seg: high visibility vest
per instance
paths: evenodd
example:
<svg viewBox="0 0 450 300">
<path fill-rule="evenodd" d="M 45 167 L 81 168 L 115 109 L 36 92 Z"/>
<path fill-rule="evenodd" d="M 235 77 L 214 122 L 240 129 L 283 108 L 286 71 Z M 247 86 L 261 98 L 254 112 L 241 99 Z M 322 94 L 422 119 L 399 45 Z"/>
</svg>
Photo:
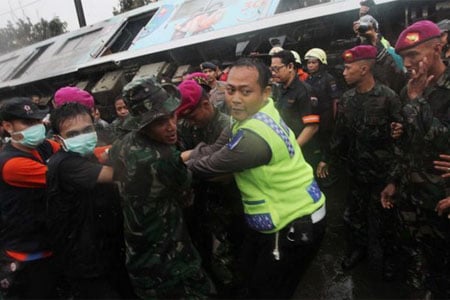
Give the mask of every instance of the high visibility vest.
<svg viewBox="0 0 450 300">
<path fill-rule="evenodd" d="M 306 163 L 293 132 L 288 128 L 275 108 L 271 98 L 268 103 L 257 113 L 252 117 L 234 124 L 232 130 L 234 136 L 239 135 L 242 130 L 252 131 L 266 141 L 271 150 L 272 156 L 268 164 L 245 170 L 234 174 L 238 186 L 241 192 L 247 224 L 253 229 L 265 233 L 270 233 L 279 231 L 292 221 L 303 216 L 311 214 L 324 204 L 325 198 L 314 179 L 312 168 Z"/>
</svg>

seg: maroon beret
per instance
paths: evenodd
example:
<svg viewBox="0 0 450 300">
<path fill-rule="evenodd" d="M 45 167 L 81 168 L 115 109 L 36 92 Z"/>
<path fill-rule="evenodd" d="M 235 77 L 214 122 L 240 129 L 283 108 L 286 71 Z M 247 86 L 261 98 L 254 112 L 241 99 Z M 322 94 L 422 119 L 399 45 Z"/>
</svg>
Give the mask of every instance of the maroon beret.
<svg viewBox="0 0 450 300">
<path fill-rule="evenodd" d="M 360 60 L 375 59 L 377 55 L 377 51 L 376 47 L 369 45 L 360 45 L 345 51 L 342 56 L 343 59 L 345 63 L 352 63 Z"/>
<path fill-rule="evenodd" d="M 177 87 L 181 95 L 181 103 L 177 110 L 177 115 L 181 117 L 189 114 L 198 106 L 202 96 L 202 88 L 196 81 L 192 80 L 185 80 Z"/>
<path fill-rule="evenodd" d="M 403 50 L 411 48 L 416 46 L 431 39 L 440 37 L 441 32 L 439 28 L 436 24 L 432 22 L 427 20 L 422 20 L 424 21 L 419 21 L 406 28 L 404 31 L 402 31 L 396 43 L 395 47 L 395 51 L 398 53 Z"/>
</svg>

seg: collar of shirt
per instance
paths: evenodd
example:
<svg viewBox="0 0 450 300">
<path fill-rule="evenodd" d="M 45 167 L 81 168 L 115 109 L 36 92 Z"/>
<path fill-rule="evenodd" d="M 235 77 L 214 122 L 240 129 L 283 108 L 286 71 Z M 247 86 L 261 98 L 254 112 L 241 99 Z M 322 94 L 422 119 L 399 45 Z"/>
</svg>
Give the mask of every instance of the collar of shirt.
<svg viewBox="0 0 450 300">
<path fill-rule="evenodd" d="M 280 85 L 282 92 L 285 93 L 289 90 L 297 88 L 297 87 L 303 85 L 298 77 L 299 76 L 295 76 L 291 83 L 285 88 L 283 84 Z"/>
<path fill-rule="evenodd" d="M 379 96 L 381 95 L 380 93 L 381 89 L 380 88 L 380 84 L 376 82 L 374 88 L 369 91 L 365 93 L 357 93 L 356 88 L 353 88 L 347 92 L 347 95 L 350 96 L 355 96 L 356 94 L 367 95 Z"/>
</svg>

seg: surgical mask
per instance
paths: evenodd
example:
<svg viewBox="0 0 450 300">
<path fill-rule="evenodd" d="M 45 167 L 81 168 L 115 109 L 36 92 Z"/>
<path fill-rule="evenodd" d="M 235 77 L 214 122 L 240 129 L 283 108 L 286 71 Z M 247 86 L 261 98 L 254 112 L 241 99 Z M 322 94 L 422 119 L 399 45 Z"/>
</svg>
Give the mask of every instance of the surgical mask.
<svg viewBox="0 0 450 300">
<path fill-rule="evenodd" d="M 14 139 L 10 140 L 15 143 L 18 143 L 29 148 L 35 148 L 41 144 L 45 139 L 46 135 L 46 130 L 44 125 L 42 124 L 38 124 L 29 127 L 26 129 L 21 131 L 15 132 L 12 133 L 11 136 L 18 135 L 22 135 L 22 139 L 18 141 Z"/>
<path fill-rule="evenodd" d="M 81 134 L 71 138 L 63 139 L 63 150 L 73 152 L 80 154 L 82 156 L 87 156 L 93 153 L 95 147 L 97 143 L 97 134 L 95 131 L 89 133 Z"/>
</svg>

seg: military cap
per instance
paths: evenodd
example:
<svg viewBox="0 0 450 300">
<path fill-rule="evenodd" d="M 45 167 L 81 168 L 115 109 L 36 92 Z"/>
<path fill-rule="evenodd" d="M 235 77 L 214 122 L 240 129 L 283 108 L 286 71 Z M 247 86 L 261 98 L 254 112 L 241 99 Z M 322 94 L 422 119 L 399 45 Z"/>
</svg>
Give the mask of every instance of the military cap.
<svg viewBox="0 0 450 300">
<path fill-rule="evenodd" d="M 208 92 L 212 89 L 211 88 L 208 84 L 208 77 L 206 74 L 199 72 L 195 72 L 188 75 L 187 74 L 186 80 L 193 80 L 199 84 L 206 92 Z"/>
<path fill-rule="evenodd" d="M 434 23 L 427 20 L 422 20 L 424 21 L 419 21 L 406 28 L 404 31 L 402 31 L 396 43 L 395 50 L 398 54 L 401 51 L 414 47 L 434 38 L 439 38 L 441 34 L 439 27 Z"/>
<path fill-rule="evenodd" d="M 40 120 L 44 118 L 48 112 L 48 109 L 40 109 L 30 98 L 24 97 L 15 97 L 8 100 L 1 102 L 0 107 L 0 120 L 4 120 L 7 121 L 24 119 L 27 120 Z"/>
<path fill-rule="evenodd" d="M 179 105 L 179 99 L 176 97 L 167 93 L 165 89 L 152 77 L 145 77 L 133 81 L 127 84 L 123 89 L 122 93 L 123 99 L 129 109 L 131 114 L 135 119 L 138 124 L 138 129 L 142 128 L 159 118 L 165 116 L 172 114 Z"/>
<path fill-rule="evenodd" d="M 198 83 L 193 80 L 185 80 L 178 86 L 181 96 L 181 103 L 177 110 L 177 114 L 182 117 L 183 115 L 187 115 L 197 108 L 199 104 L 202 97 L 202 87 Z"/>
<path fill-rule="evenodd" d="M 360 45 L 345 51 L 342 56 L 344 62 L 348 64 L 351 63 L 361 60 L 376 59 L 377 54 L 377 50 L 374 46 L 368 45 Z"/>
<path fill-rule="evenodd" d="M 76 102 L 81 104 L 89 109 L 93 108 L 95 104 L 93 96 L 88 92 L 77 87 L 66 86 L 56 91 L 54 98 L 56 107 L 59 107 L 66 103 L 71 102 Z"/>
</svg>

